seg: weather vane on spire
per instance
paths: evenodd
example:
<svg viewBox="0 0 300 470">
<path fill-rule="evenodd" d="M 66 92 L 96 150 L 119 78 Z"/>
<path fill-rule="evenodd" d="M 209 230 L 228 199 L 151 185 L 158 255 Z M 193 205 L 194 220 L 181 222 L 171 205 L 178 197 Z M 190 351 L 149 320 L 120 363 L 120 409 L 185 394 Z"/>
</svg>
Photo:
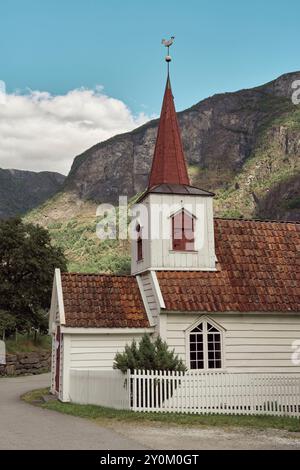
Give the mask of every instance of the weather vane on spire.
<svg viewBox="0 0 300 470">
<path fill-rule="evenodd" d="M 164 39 L 163 38 L 161 43 L 166 47 L 167 47 L 168 51 L 167 52 L 167 57 L 166 55 L 165 59 L 168 65 L 168 75 L 169 73 L 169 64 L 171 61 L 172 60 L 170 55 L 169 54 L 169 49 L 172 44 L 173 44 L 175 37 L 176 36 L 172 36 L 169 40 Z"/>
</svg>

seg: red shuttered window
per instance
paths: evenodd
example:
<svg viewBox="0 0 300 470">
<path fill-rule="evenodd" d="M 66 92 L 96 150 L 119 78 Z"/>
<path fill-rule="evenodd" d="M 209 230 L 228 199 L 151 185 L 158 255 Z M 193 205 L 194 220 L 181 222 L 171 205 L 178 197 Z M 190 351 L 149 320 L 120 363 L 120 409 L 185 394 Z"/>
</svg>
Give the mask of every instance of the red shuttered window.
<svg viewBox="0 0 300 470">
<path fill-rule="evenodd" d="M 195 220 L 193 216 L 189 214 L 183 210 L 172 217 L 172 244 L 173 250 L 178 251 L 194 251 L 194 232 Z"/>
</svg>

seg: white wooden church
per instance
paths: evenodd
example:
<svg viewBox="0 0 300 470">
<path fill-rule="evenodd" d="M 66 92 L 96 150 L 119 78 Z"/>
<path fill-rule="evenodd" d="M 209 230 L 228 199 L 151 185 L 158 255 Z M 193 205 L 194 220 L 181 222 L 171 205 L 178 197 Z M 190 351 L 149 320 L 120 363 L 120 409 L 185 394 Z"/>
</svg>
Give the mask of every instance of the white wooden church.
<svg viewBox="0 0 300 470">
<path fill-rule="evenodd" d="M 131 276 L 55 272 L 49 328 L 53 338 L 52 389 L 64 402 L 69 400 L 70 369 L 112 370 L 115 354 L 134 339 L 139 340 L 144 333 L 161 336 L 185 362 L 187 368 L 208 371 L 259 373 L 300 373 L 300 365 L 292 361 L 293 345 L 300 336 L 300 223 L 218 219 L 213 214 L 213 194 L 190 185 L 173 99 L 170 80 L 168 76 L 162 108 L 155 150 L 148 188 L 138 202 L 147 206 L 148 220 L 142 220 L 136 225 L 137 235 L 132 242 Z M 157 219 L 157 207 L 163 206 L 171 209 L 162 211 Z M 147 224 L 147 238 L 144 232 Z"/>
</svg>

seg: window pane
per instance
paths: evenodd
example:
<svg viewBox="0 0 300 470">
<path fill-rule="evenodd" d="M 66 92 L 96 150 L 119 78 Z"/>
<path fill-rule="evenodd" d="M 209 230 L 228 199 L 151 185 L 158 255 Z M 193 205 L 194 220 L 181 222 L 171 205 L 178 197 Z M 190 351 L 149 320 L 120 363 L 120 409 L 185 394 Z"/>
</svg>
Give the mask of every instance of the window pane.
<svg viewBox="0 0 300 470">
<path fill-rule="evenodd" d="M 173 237 L 175 240 L 179 240 L 183 239 L 183 233 L 181 229 L 174 229 L 173 233 Z"/>
<path fill-rule="evenodd" d="M 198 331 L 202 332 L 203 328 L 202 322 L 201 324 L 200 324 L 191 331 L 194 332 Z"/>
<path fill-rule="evenodd" d="M 194 240 L 194 231 L 190 229 L 184 228 L 183 232 L 184 236 L 187 240 Z"/>
<path fill-rule="evenodd" d="M 208 351 L 207 349 L 208 368 L 211 369 L 221 368 L 222 366 L 221 338 L 221 334 L 215 327 L 208 323 L 207 324 L 207 345 Z"/>
<path fill-rule="evenodd" d="M 214 359 L 214 351 L 208 351 L 208 359 L 209 361 Z"/>
<path fill-rule="evenodd" d="M 191 243 L 189 242 L 185 244 L 185 251 L 194 251 L 195 247 L 194 243 Z"/>
<path fill-rule="evenodd" d="M 137 241 L 137 260 L 140 261 L 143 259 L 143 251 L 142 238 L 139 237 Z"/>
<path fill-rule="evenodd" d="M 219 333 L 217 329 L 208 323 L 207 326 L 207 330 L 210 331 Z"/>
<path fill-rule="evenodd" d="M 194 328 L 193 332 L 191 332 L 190 337 L 190 367 L 193 369 L 203 369 L 204 367 L 203 341 L 202 324 L 201 324 Z"/>
<path fill-rule="evenodd" d="M 194 243 L 193 241 L 189 241 L 185 243 L 185 250 L 188 251 L 193 251 L 194 249 Z"/>
<path fill-rule="evenodd" d="M 194 230 L 193 229 L 193 217 L 185 212 L 183 212 L 183 224 L 186 229 Z"/>
</svg>

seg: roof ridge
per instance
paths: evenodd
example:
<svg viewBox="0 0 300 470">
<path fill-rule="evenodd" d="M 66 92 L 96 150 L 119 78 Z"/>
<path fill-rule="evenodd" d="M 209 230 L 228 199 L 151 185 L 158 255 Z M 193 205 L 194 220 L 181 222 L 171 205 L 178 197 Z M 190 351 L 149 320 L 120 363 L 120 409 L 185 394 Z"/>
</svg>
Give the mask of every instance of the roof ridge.
<svg viewBox="0 0 300 470">
<path fill-rule="evenodd" d="M 245 218 L 234 218 L 228 217 L 214 216 L 214 220 L 226 220 L 230 221 L 249 222 L 254 222 L 269 223 L 288 224 L 300 224 L 300 221 L 294 220 L 296 221 L 290 220 L 279 220 L 271 219 Z"/>
<path fill-rule="evenodd" d="M 70 275 L 74 276 L 76 275 L 85 276 L 112 277 L 117 278 L 115 277 L 126 278 L 134 278 L 136 277 L 130 274 L 119 274 L 99 273 L 95 273 L 77 272 L 68 272 L 64 271 L 60 274 L 65 275 Z"/>
</svg>

